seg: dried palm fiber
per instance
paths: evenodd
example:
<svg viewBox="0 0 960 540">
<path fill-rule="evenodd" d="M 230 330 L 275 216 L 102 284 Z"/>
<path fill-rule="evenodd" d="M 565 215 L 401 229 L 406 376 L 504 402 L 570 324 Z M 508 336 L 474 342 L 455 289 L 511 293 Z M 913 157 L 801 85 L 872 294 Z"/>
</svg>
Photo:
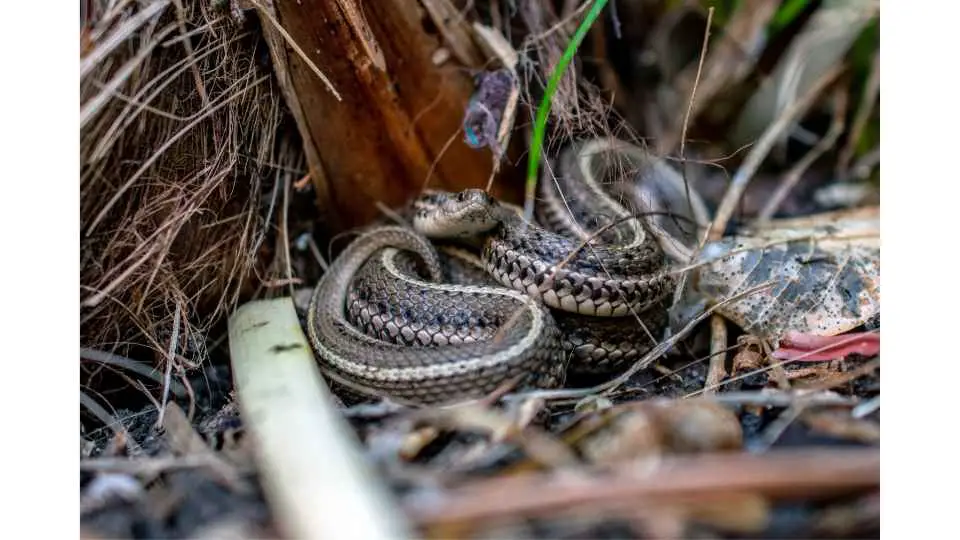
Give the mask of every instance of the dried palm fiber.
<svg viewBox="0 0 960 540">
<path fill-rule="evenodd" d="M 302 165 L 298 142 L 276 139 L 283 111 L 266 59 L 266 50 L 252 21 L 240 25 L 230 12 L 204 0 L 92 0 L 83 5 L 80 66 L 81 312 L 81 346 L 125 352 L 138 345 L 154 350 L 159 361 L 171 351 L 191 363 L 203 360 L 203 337 L 206 331 L 235 305 L 242 294 L 251 289 L 266 237 L 269 204 L 262 202 L 261 189 L 270 189 Z"/>
</svg>

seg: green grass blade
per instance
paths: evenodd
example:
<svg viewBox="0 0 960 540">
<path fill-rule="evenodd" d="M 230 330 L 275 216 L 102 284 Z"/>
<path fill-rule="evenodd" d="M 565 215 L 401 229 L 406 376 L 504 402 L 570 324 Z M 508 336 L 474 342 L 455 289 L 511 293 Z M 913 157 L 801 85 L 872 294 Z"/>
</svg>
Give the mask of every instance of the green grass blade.
<svg viewBox="0 0 960 540">
<path fill-rule="evenodd" d="M 534 201 L 547 119 L 548 118 L 553 96 L 556 92 L 560 80 L 569 65 L 590 28 L 598 17 L 607 3 L 607 0 L 594 0 L 593 4 L 564 51 L 548 82 L 541 102 L 537 111 L 531 143 L 526 183 L 525 212 L 528 219 L 532 219 Z"/>
</svg>

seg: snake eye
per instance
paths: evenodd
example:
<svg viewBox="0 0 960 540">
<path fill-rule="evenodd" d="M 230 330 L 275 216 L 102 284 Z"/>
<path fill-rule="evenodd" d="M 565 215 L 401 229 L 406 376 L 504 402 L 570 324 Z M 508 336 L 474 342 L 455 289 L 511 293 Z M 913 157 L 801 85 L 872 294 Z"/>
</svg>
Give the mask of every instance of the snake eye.
<svg viewBox="0 0 960 540">
<path fill-rule="evenodd" d="M 464 202 L 466 193 L 462 191 L 457 194 L 456 199 L 459 202 Z"/>
</svg>

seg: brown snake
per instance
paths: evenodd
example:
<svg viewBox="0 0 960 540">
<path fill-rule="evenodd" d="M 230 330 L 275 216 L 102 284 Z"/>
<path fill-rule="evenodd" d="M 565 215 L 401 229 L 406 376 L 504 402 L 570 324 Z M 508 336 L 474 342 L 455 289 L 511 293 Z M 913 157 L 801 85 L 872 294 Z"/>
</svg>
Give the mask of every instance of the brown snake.
<svg viewBox="0 0 960 540">
<path fill-rule="evenodd" d="M 601 182 L 626 160 L 630 166 L 651 169 L 633 149 L 611 139 L 597 139 L 571 146 L 558 160 L 556 181 L 547 173 L 542 180 L 538 218 L 547 228 L 524 221 L 518 213 L 480 190 L 425 193 L 413 203 L 413 228 L 395 226 L 377 227 L 360 236 L 334 261 L 317 286 L 308 309 L 307 331 L 325 374 L 359 392 L 416 403 L 440 403 L 482 397 L 511 380 L 524 387 L 553 388 L 563 383 L 569 362 L 578 371 L 609 371 L 639 358 L 651 347 L 666 323 L 666 308 L 675 285 L 663 251 L 643 218 L 629 217 L 638 210 L 624 207 Z M 482 245 L 480 257 L 460 256 L 464 251 L 446 247 L 439 253 L 427 238 L 441 241 L 472 240 Z M 591 235 L 608 225 L 595 239 Z"/>
</svg>

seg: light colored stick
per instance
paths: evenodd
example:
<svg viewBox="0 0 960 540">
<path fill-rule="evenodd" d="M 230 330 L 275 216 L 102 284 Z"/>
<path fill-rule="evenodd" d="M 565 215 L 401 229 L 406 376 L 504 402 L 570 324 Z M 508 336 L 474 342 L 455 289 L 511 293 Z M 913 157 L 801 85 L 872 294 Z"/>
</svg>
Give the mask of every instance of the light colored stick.
<svg viewBox="0 0 960 540">
<path fill-rule="evenodd" d="M 240 411 L 255 443 L 255 453 L 268 500 L 285 535 L 292 538 L 324 538 L 404 539 L 412 537 L 405 522 L 376 476 L 364 463 L 353 431 L 336 411 L 331 393 L 321 377 L 310 347 L 302 330 L 291 297 L 249 302 L 241 307 L 229 319 L 230 352 Z"/>
</svg>

